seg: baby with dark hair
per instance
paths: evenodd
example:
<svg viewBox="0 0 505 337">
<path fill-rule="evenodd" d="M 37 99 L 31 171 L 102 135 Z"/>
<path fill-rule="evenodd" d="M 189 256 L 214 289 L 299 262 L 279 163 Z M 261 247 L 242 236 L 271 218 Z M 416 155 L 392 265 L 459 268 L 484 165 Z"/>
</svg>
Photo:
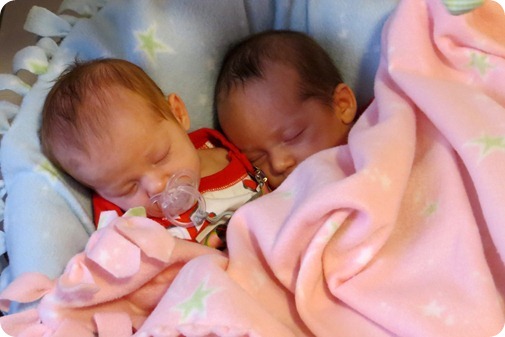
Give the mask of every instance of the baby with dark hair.
<svg viewBox="0 0 505 337">
<path fill-rule="evenodd" d="M 314 40 L 305 34 L 293 31 L 267 31 L 249 37 L 235 45 L 229 50 L 224 59 L 215 88 L 215 108 L 216 126 L 246 155 L 253 165 L 265 173 L 271 188 L 277 188 L 297 165 L 309 156 L 319 151 L 346 143 L 348 134 L 357 115 L 357 103 L 352 89 L 342 81 L 339 71 L 326 51 Z"/>
</svg>

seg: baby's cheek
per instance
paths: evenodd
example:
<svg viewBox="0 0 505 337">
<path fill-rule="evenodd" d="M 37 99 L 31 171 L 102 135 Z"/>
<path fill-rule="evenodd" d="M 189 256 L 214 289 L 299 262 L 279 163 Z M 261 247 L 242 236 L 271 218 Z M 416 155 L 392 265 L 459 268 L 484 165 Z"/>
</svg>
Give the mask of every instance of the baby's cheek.
<svg viewBox="0 0 505 337">
<path fill-rule="evenodd" d="M 331 148 L 337 145 L 336 142 L 335 138 L 325 137 L 324 134 L 318 137 L 314 137 L 311 141 L 306 143 L 306 149 L 305 153 L 307 153 L 307 157 L 323 150 Z"/>
<path fill-rule="evenodd" d="M 152 208 L 152 204 L 148 198 L 146 197 L 140 196 L 136 196 L 134 197 L 128 198 L 124 198 L 123 202 L 121 203 L 125 206 L 119 206 L 122 208 L 126 211 L 129 209 L 137 207 L 142 207 L 146 208 L 146 212 L 149 208 Z"/>
</svg>

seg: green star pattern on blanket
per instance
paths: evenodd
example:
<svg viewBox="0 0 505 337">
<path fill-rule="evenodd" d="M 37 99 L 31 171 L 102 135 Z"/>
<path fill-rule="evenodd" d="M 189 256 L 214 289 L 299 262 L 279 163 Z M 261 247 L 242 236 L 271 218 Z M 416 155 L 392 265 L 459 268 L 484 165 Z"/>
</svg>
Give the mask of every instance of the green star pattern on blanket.
<svg viewBox="0 0 505 337">
<path fill-rule="evenodd" d="M 205 304 L 208 297 L 216 291 L 216 289 L 207 288 L 206 281 L 203 281 L 198 287 L 192 295 L 185 301 L 176 306 L 176 310 L 177 308 L 181 313 L 183 322 L 187 319 L 192 312 L 201 312 L 205 311 Z"/>
<path fill-rule="evenodd" d="M 484 159 L 487 156 L 494 151 L 499 150 L 505 151 L 505 137 L 499 136 L 494 137 L 489 135 L 484 135 L 470 142 L 472 144 L 480 145 L 481 147 L 480 156 L 480 160 Z"/>
<path fill-rule="evenodd" d="M 41 75 L 46 73 L 48 69 L 48 65 L 47 64 L 43 64 L 39 62 L 36 60 L 29 62 L 28 66 L 30 71 L 35 74 L 37 75 Z"/>
<path fill-rule="evenodd" d="M 476 69 L 481 75 L 481 76 L 485 76 L 487 72 L 493 66 L 488 62 L 488 58 L 487 55 L 472 52 L 470 57 L 472 57 L 470 61 L 469 66 Z"/>
<path fill-rule="evenodd" d="M 438 203 L 436 202 L 432 202 L 428 204 L 424 210 L 423 213 L 424 216 L 428 217 L 432 215 L 437 212 L 438 207 Z"/>
<path fill-rule="evenodd" d="M 172 53 L 176 53 L 172 48 L 156 38 L 156 25 L 152 24 L 147 30 L 143 31 L 139 31 L 135 32 L 138 43 L 137 49 L 143 51 L 147 56 L 150 62 L 155 62 L 157 53 L 165 52 Z"/>
</svg>

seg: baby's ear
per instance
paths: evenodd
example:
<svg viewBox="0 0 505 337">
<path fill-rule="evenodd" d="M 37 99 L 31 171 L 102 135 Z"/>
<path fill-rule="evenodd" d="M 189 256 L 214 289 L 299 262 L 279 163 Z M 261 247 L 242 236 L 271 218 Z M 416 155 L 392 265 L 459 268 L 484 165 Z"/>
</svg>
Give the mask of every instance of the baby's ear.
<svg viewBox="0 0 505 337">
<path fill-rule="evenodd" d="M 170 93 L 167 98 L 171 112 L 175 118 L 183 128 L 187 131 L 190 127 L 190 120 L 188 112 L 182 99 L 175 93 Z"/>
<path fill-rule="evenodd" d="M 335 89 L 333 95 L 333 100 L 335 112 L 338 116 L 344 125 L 348 125 L 352 123 L 356 115 L 357 109 L 357 102 L 354 94 L 351 88 L 347 85 L 343 83 L 339 83 Z"/>
</svg>

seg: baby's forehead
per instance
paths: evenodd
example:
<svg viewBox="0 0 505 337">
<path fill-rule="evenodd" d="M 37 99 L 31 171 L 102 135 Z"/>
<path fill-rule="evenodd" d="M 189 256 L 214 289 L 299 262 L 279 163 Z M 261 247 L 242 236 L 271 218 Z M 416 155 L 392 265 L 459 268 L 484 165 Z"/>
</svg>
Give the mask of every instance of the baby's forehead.
<svg viewBox="0 0 505 337">
<path fill-rule="evenodd" d="M 88 171 L 88 164 L 91 163 L 91 159 L 89 155 L 87 150 L 80 145 L 78 147 L 74 144 L 61 144 L 56 146 L 54 150 L 54 154 L 62 168 L 66 172 L 71 176 L 83 184 L 87 185 L 87 182 L 83 181 L 81 177 L 83 172 Z M 99 165 L 98 161 L 94 165 Z"/>
<path fill-rule="evenodd" d="M 113 123 L 126 119 L 149 118 L 156 116 L 154 105 L 150 103 L 149 98 L 145 97 L 141 94 L 127 88 L 115 85 L 117 86 L 105 86 L 93 92 L 90 92 L 82 99 L 78 108 L 83 124 L 96 122 L 103 125 L 96 130 L 97 133 Z"/>
<path fill-rule="evenodd" d="M 88 135 L 83 137 L 80 145 L 61 146 L 55 154 L 63 168 L 69 175 L 73 177 L 81 183 L 95 190 L 97 186 L 102 186 L 107 184 L 110 177 L 110 172 L 117 172 L 128 169 L 117 167 L 120 164 L 115 161 L 119 158 L 117 152 L 125 151 L 119 148 L 113 137 L 105 137 L 101 139 Z"/>
</svg>

